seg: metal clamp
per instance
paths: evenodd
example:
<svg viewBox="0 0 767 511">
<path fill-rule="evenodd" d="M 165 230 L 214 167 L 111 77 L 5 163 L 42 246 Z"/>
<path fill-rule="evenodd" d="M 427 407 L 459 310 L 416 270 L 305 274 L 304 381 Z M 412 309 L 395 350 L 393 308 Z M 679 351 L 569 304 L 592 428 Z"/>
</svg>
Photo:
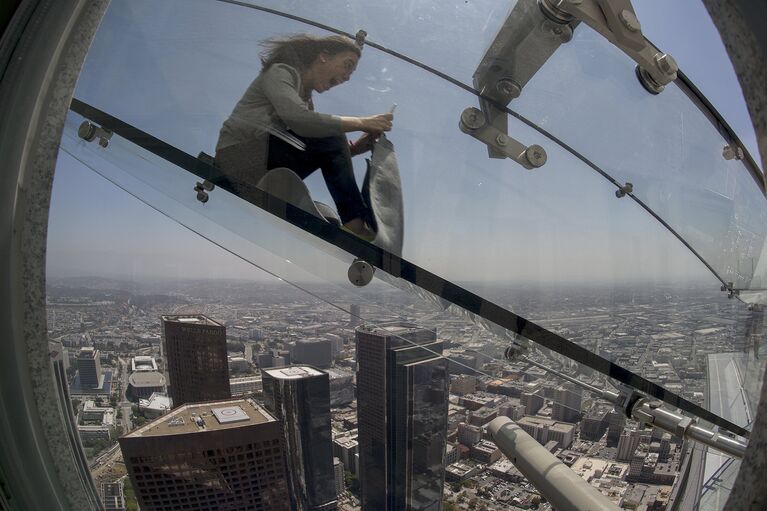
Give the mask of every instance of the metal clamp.
<svg viewBox="0 0 767 511">
<path fill-rule="evenodd" d="M 213 183 L 207 180 L 201 182 L 197 182 L 194 188 L 194 191 L 197 192 L 197 200 L 204 204 L 204 203 L 208 202 L 209 198 L 208 192 L 210 192 L 216 187 Z"/>
<path fill-rule="evenodd" d="M 633 191 L 633 184 L 629 182 L 626 182 L 623 186 L 616 190 L 615 195 L 617 198 L 621 198 L 628 194 L 631 194 Z"/>
<path fill-rule="evenodd" d="M 690 438 L 735 457 L 742 458 L 746 449 L 746 443 L 738 439 L 725 436 L 699 425 L 697 419 L 679 415 L 665 408 L 660 401 L 650 399 L 644 395 L 630 388 L 623 388 L 619 394 L 605 389 L 600 389 L 535 361 L 522 355 L 520 359 L 574 384 L 591 393 L 613 404 L 624 412 L 627 417 L 635 419 L 645 425 L 658 428 L 678 436 Z"/>
<path fill-rule="evenodd" d="M 582 21 L 604 37 L 637 63 L 636 74 L 640 82 L 647 91 L 653 94 L 659 94 L 666 85 L 677 78 L 678 65 L 672 56 L 661 51 L 648 42 L 642 34 L 641 27 L 630 0 L 539 0 L 541 11 L 551 20 L 560 23 L 571 23 L 575 21 Z"/>
<path fill-rule="evenodd" d="M 351 264 L 347 272 L 347 276 L 350 282 L 356 286 L 361 287 L 365 286 L 371 282 L 375 272 L 375 268 L 364 260 L 357 258 Z"/>
<path fill-rule="evenodd" d="M 719 289 L 723 292 L 727 292 L 728 294 L 728 299 L 732 299 L 736 296 L 739 296 L 740 290 L 734 288 L 734 284 L 733 282 L 729 282 L 725 285 L 724 283 Z"/>
<path fill-rule="evenodd" d="M 644 398 L 635 402 L 630 412 L 630 416 L 645 425 L 659 428 L 677 436 L 690 438 L 737 458 L 742 458 L 745 454 L 747 444 L 737 439 L 728 437 L 698 425 L 694 419 L 676 414 L 662 407 L 660 402 Z"/>
<path fill-rule="evenodd" d="M 368 33 L 364 30 L 361 29 L 356 33 L 355 38 L 355 42 L 357 46 L 361 49 L 363 48 L 367 34 Z"/>
<path fill-rule="evenodd" d="M 509 136 L 494 126 L 487 123 L 483 112 L 477 108 L 469 107 L 462 112 L 459 124 L 460 130 L 484 143 L 490 148 L 496 150 L 504 156 L 510 158 L 529 170 L 543 166 L 547 160 L 546 151 L 539 145 L 535 144 L 528 146 Z"/>
<path fill-rule="evenodd" d="M 103 148 L 107 147 L 112 136 L 113 132 L 107 129 L 98 126 L 89 121 L 85 120 L 81 124 L 78 129 L 78 136 L 86 141 L 91 142 L 97 138 L 99 139 L 98 144 Z"/>
<path fill-rule="evenodd" d="M 744 160 L 744 153 L 742 148 L 738 146 L 732 145 L 728 145 L 723 148 L 722 156 L 726 160 Z"/>
</svg>

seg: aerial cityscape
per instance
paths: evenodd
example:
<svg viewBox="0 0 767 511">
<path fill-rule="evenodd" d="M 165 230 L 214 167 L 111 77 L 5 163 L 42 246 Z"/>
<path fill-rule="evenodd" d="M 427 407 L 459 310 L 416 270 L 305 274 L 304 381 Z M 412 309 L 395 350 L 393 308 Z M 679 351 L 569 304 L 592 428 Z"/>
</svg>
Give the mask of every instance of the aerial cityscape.
<svg viewBox="0 0 767 511">
<path fill-rule="evenodd" d="M 107 509 L 356 509 L 471 510 L 551 509 L 551 505 L 499 450 L 486 429 L 489 422 L 502 415 L 510 418 L 582 478 L 623 509 L 665 510 L 684 490 L 680 478 L 694 458 L 695 444 L 656 428 L 645 428 L 605 402 L 527 362 L 504 360 L 503 353 L 509 342 L 462 317 L 397 290 L 376 285 L 353 296 L 332 286 L 314 288 L 314 297 L 283 282 L 210 281 L 158 282 L 148 285 L 98 278 L 66 278 L 48 282 L 49 349 L 65 375 L 71 411 L 96 487 Z M 696 403 L 709 408 L 707 355 L 758 349 L 751 312 L 737 300 L 712 299 L 710 287 L 693 285 L 683 289 L 657 286 L 613 288 L 547 288 L 497 292 L 494 301 Z M 531 348 L 530 357 L 599 388 L 613 388 L 605 377 L 560 356 Z"/>
</svg>

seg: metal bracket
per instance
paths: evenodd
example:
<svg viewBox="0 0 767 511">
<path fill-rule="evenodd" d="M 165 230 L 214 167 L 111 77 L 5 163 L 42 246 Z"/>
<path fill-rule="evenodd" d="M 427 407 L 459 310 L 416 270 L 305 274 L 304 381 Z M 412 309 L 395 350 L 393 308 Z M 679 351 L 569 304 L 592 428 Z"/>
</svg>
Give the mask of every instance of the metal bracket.
<svg viewBox="0 0 767 511">
<path fill-rule="evenodd" d="M 722 156 L 726 160 L 744 160 L 744 153 L 742 148 L 737 146 L 732 145 L 728 145 L 723 148 Z"/>
<path fill-rule="evenodd" d="M 355 42 L 357 46 L 361 49 L 363 48 L 367 34 L 368 33 L 364 30 L 360 29 L 355 35 Z"/>
<path fill-rule="evenodd" d="M 629 182 L 626 182 L 625 185 L 616 190 L 615 195 L 617 198 L 621 198 L 628 194 L 631 194 L 633 191 L 633 184 Z"/>
<path fill-rule="evenodd" d="M 727 292 L 728 294 L 728 299 L 733 299 L 735 296 L 739 296 L 740 290 L 734 288 L 734 283 L 729 281 L 726 285 L 722 285 L 719 289 L 723 292 Z"/>
<path fill-rule="evenodd" d="M 505 157 L 510 158 L 529 170 L 540 167 L 546 163 L 547 159 L 546 151 L 539 145 L 535 144 L 526 146 L 497 128 L 487 123 L 484 113 L 477 108 L 469 107 L 462 112 L 459 124 L 460 130 L 484 143 L 492 150 Z"/>
<path fill-rule="evenodd" d="M 202 181 L 204 182 L 197 182 L 194 188 L 195 192 L 197 192 L 197 200 L 204 204 L 204 203 L 208 202 L 209 198 L 208 192 L 210 192 L 216 187 L 213 183 L 207 180 Z"/>
<path fill-rule="evenodd" d="M 515 362 L 521 360 L 525 360 L 529 352 L 529 346 L 527 343 L 523 343 L 520 339 L 515 339 L 517 340 L 512 341 L 511 345 L 505 350 L 504 354 L 505 358 L 511 362 Z"/>
<path fill-rule="evenodd" d="M 660 93 L 666 85 L 677 78 L 678 65 L 672 56 L 661 51 L 648 42 L 643 36 L 640 23 L 631 4 L 631 0 L 540 0 L 542 10 L 557 13 L 561 19 L 573 19 L 582 21 L 604 37 L 637 63 L 636 75 L 647 91 L 654 94 Z"/>
<path fill-rule="evenodd" d="M 361 287 L 365 286 L 371 282 L 375 272 L 375 268 L 364 260 L 358 258 L 353 261 L 347 272 L 347 276 L 350 282 L 356 286 Z"/>
<path fill-rule="evenodd" d="M 87 120 L 82 122 L 78 129 L 78 136 L 86 141 L 91 142 L 97 138 L 99 139 L 98 144 L 103 148 L 107 147 L 112 136 L 113 132 L 107 129 L 98 126 Z"/>
</svg>

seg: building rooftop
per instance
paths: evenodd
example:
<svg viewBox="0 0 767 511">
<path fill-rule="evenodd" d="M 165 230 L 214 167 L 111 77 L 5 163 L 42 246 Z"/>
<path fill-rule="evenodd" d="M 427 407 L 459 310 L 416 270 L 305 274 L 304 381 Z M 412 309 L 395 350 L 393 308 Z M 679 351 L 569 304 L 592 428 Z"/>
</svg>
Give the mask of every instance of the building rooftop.
<svg viewBox="0 0 767 511">
<path fill-rule="evenodd" d="M 138 437 L 161 436 L 223 430 L 236 428 L 249 425 L 261 424 L 276 421 L 266 410 L 250 399 L 235 399 L 204 403 L 186 404 L 130 433 L 125 437 Z"/>
<path fill-rule="evenodd" d="M 272 368 L 264 369 L 263 372 L 276 379 L 296 379 L 313 376 L 319 376 L 323 374 L 323 372 L 309 366 L 290 366 L 292 367 L 276 368 Z"/>
<path fill-rule="evenodd" d="M 78 353 L 78 358 L 88 359 L 92 359 L 96 357 L 97 355 L 97 350 L 93 347 L 81 347 Z"/>
<path fill-rule="evenodd" d="M 147 387 L 160 387 L 166 384 L 166 378 L 162 373 L 155 371 L 136 371 L 138 372 L 131 373 L 129 377 L 129 384 L 136 388 Z"/>
<path fill-rule="evenodd" d="M 406 332 L 422 330 L 423 328 L 411 323 L 390 323 L 392 324 L 374 325 L 366 325 L 358 327 L 358 331 L 374 333 L 380 335 L 399 335 Z"/>
<path fill-rule="evenodd" d="M 153 357 L 149 356 L 134 356 L 131 361 L 131 369 L 133 372 L 140 371 L 156 371 L 158 368 L 156 362 Z"/>
<path fill-rule="evenodd" d="M 185 324 L 192 324 L 214 326 L 223 326 L 223 325 L 203 315 L 163 315 L 161 317 L 164 322 L 173 322 Z"/>
<path fill-rule="evenodd" d="M 575 424 L 555 420 L 548 418 L 536 416 L 525 416 L 517 421 L 518 425 L 523 423 L 540 427 L 544 427 L 548 426 L 551 431 L 567 432 L 571 430 L 575 427 Z"/>
</svg>

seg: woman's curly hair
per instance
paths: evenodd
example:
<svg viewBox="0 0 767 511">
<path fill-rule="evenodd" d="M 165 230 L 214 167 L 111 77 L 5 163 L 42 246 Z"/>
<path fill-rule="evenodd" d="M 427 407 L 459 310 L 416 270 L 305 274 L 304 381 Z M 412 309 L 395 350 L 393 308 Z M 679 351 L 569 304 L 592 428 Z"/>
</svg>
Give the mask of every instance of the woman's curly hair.
<svg viewBox="0 0 767 511">
<path fill-rule="evenodd" d="M 297 34 L 291 36 L 268 39 L 260 43 L 264 48 L 260 55 L 263 70 L 267 70 L 272 65 L 278 63 L 286 64 L 301 70 L 308 69 L 322 52 L 332 56 L 346 51 L 354 52 L 360 58 L 361 50 L 354 40 L 344 36 L 336 35 L 321 37 L 308 34 Z"/>
</svg>

